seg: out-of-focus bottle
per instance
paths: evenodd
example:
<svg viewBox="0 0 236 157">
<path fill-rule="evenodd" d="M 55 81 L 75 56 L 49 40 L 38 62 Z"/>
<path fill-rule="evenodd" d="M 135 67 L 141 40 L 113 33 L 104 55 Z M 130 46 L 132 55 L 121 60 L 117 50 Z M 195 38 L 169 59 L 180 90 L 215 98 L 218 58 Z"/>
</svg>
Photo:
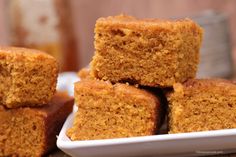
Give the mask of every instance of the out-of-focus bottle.
<svg viewBox="0 0 236 157">
<path fill-rule="evenodd" d="M 221 78 L 230 78 L 233 76 L 234 68 L 233 70 L 232 48 L 231 43 L 228 22 L 229 24 L 228 17 L 226 14 L 220 12 L 210 11 L 207 11 L 203 12 L 197 16 L 196 16 L 192 18 L 196 21 L 203 27 L 204 31 L 203 44 L 201 48 L 200 59 L 200 63 L 198 72 L 197 77 L 202 78 L 220 77 Z"/>
<path fill-rule="evenodd" d="M 42 50 L 48 53 L 57 58 L 60 64 L 61 71 L 74 71 L 78 70 L 78 55 L 77 48 L 76 39 L 73 27 L 73 23 L 71 13 L 70 0 L 10 0 L 5 2 L 7 7 L 6 11 L 8 16 L 8 21 L 10 36 L 10 45 L 16 46 L 20 46 L 38 49 Z"/>
</svg>

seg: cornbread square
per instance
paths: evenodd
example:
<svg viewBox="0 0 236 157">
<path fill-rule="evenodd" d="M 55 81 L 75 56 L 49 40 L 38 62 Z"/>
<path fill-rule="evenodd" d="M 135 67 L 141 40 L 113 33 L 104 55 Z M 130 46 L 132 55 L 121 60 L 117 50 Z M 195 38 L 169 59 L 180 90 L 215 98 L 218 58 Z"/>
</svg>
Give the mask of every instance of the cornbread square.
<svg viewBox="0 0 236 157">
<path fill-rule="evenodd" d="M 183 84 L 178 83 L 174 85 L 174 92 L 168 95 L 170 110 L 169 116 L 170 122 L 170 133 L 177 133 L 192 132 L 213 130 L 224 129 L 236 128 L 236 84 L 226 80 L 218 79 L 192 79 Z"/>
<path fill-rule="evenodd" d="M 4 106 L 0 106 L 0 125 L 1 123 L 0 132 L 0 156 L 11 156 L 24 157 L 29 156 L 36 157 L 40 157 L 44 155 L 51 150 L 56 147 L 56 136 L 59 132 L 65 120 L 68 115 L 72 110 L 73 102 L 73 98 L 69 97 L 69 96 L 62 93 L 57 93 L 48 104 L 41 107 L 30 108 L 28 107 L 10 109 L 6 109 Z"/>
<path fill-rule="evenodd" d="M 199 51 L 202 39 L 203 32 L 200 26 L 191 20 L 187 19 L 172 21 L 152 19 L 137 19 L 133 17 L 122 15 L 118 16 L 97 19 L 95 29 L 95 55 L 91 63 L 91 76 L 103 80 L 109 80 L 114 83 L 119 82 L 123 82 L 136 83 L 142 85 L 155 87 L 159 86 L 164 87 L 168 87 L 178 82 L 183 82 L 190 78 L 194 78 L 196 74 L 197 68 L 199 61 Z"/>
<path fill-rule="evenodd" d="M 75 83 L 75 100 L 77 105 L 79 109 L 74 118 L 73 126 L 67 132 L 68 137 L 72 140 L 87 140 L 102 139 L 115 138 L 128 137 L 139 136 L 152 135 L 156 133 L 159 128 L 160 120 L 160 112 L 161 108 L 159 99 L 153 94 L 145 90 L 136 88 L 136 87 L 124 84 L 117 84 L 113 85 L 108 82 L 99 81 L 95 80 L 87 80 Z"/>
<path fill-rule="evenodd" d="M 0 47 L 0 104 L 5 106 L 9 108 L 13 108 L 23 106 L 35 106 L 47 104 L 51 99 L 55 92 L 56 88 L 57 79 L 58 71 L 58 64 L 56 60 L 51 56 L 47 54 L 37 50 L 23 48 L 11 47 Z"/>
</svg>

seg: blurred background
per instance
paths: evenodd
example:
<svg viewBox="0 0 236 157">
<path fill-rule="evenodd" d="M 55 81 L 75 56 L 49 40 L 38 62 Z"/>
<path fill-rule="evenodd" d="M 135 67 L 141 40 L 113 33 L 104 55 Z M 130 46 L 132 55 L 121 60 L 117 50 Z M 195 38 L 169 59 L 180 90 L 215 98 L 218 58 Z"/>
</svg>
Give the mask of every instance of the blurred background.
<svg viewBox="0 0 236 157">
<path fill-rule="evenodd" d="M 201 25 L 205 29 L 204 39 L 201 51 L 201 62 L 199 68 L 198 77 L 216 77 L 231 78 L 235 75 L 236 51 L 236 31 L 233 30 L 236 26 L 236 0 L 144 0 L 101 0 L 97 1 L 93 0 L 0 0 L 0 45 L 8 45 L 21 46 L 41 49 L 53 55 L 60 61 L 61 71 L 77 71 L 81 68 L 88 65 L 91 60 L 94 53 L 94 47 L 93 43 L 94 37 L 93 29 L 97 18 L 106 16 L 115 15 L 123 13 L 141 18 L 161 18 L 170 19 L 183 18 L 187 17 L 193 19 Z"/>
</svg>

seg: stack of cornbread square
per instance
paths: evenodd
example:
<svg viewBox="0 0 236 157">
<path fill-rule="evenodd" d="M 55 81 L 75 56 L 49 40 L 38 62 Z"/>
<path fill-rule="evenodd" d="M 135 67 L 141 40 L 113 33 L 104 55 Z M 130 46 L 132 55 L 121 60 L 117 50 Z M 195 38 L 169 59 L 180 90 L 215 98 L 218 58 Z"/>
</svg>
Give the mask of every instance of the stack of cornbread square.
<svg viewBox="0 0 236 157">
<path fill-rule="evenodd" d="M 42 156 L 55 147 L 56 141 L 56 137 L 67 115 L 72 111 L 73 99 L 62 93 L 56 93 L 56 87 L 58 72 L 58 63 L 54 58 L 47 54 L 40 51 L 30 49 L 13 47 L 0 47 L 0 125 L 1 123 L 0 132 L 0 156 L 17 156 L 21 157 L 26 156 Z"/>
<path fill-rule="evenodd" d="M 97 20 L 95 28 L 95 54 L 91 63 L 91 67 L 90 71 L 82 70 L 79 75 L 83 77 L 80 82 L 75 83 L 75 100 L 79 109 L 75 116 L 73 126 L 67 131 L 67 135 L 73 140 L 85 140 L 128 137 L 152 135 L 159 131 L 160 125 L 163 118 L 165 102 L 165 98 L 162 90 L 166 88 L 172 88 L 175 83 L 182 83 L 189 79 L 195 78 L 199 61 L 199 52 L 202 39 L 202 28 L 190 19 L 176 20 L 138 19 L 130 16 L 120 15 L 112 17 L 102 18 Z"/>
</svg>

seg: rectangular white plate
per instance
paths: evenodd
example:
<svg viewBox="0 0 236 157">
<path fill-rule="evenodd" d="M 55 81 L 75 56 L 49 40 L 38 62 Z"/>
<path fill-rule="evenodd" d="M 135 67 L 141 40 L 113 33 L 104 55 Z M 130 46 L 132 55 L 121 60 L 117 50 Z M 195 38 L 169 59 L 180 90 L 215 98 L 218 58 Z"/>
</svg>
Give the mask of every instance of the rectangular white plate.
<svg viewBox="0 0 236 157">
<path fill-rule="evenodd" d="M 57 146 L 66 153 L 72 156 L 77 157 L 132 157 L 132 156 L 139 157 L 143 156 L 147 157 L 168 156 L 201 156 L 208 155 L 223 154 L 232 152 L 236 152 L 236 129 L 221 130 L 215 131 L 201 132 L 178 134 L 173 134 L 159 135 L 140 137 L 127 138 L 113 139 L 102 140 L 80 141 L 71 141 L 65 134 L 66 130 L 72 126 L 74 113 L 78 109 L 74 106 L 74 111 L 67 119 L 59 135 L 57 142 Z M 80 80 L 75 73 L 69 73 L 63 73 L 59 75 L 58 84 L 57 90 L 67 91 L 73 97 L 73 82 Z"/>
<path fill-rule="evenodd" d="M 71 141 L 65 134 L 66 130 L 72 126 L 73 119 L 74 113 L 72 113 L 67 119 L 59 135 L 57 142 L 57 146 L 66 153 L 72 156 L 85 157 L 133 157 L 131 156 L 139 157 L 143 156 L 147 157 L 168 156 L 199 156 L 208 155 L 223 154 L 227 153 L 236 152 L 236 129 L 220 130 L 214 131 L 198 132 L 190 133 L 174 134 L 158 135 L 139 137 L 125 138 L 113 139 L 99 140 L 77 141 Z"/>
</svg>

